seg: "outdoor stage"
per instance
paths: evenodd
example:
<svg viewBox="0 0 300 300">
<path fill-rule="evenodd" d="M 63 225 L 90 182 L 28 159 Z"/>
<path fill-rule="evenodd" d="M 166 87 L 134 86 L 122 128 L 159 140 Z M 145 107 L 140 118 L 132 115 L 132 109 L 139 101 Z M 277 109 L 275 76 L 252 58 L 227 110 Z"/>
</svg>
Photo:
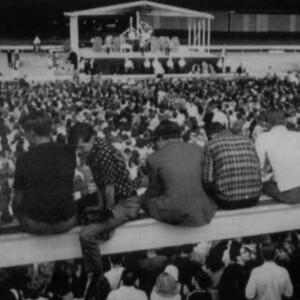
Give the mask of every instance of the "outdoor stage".
<svg viewBox="0 0 300 300">
<path fill-rule="evenodd" d="M 171 52 L 169 56 L 161 52 L 146 52 L 143 56 L 141 52 L 113 52 L 109 53 L 103 52 L 96 52 L 91 48 L 80 48 L 77 52 L 79 58 L 92 59 L 94 60 L 93 74 L 97 74 L 101 73 L 105 75 L 120 74 L 126 74 L 125 67 L 125 58 L 130 59 L 133 63 L 134 67 L 133 71 L 130 71 L 131 74 L 154 74 L 152 63 L 156 57 L 160 63 L 161 63 L 166 73 L 170 73 L 179 74 L 188 73 L 192 71 L 193 66 L 198 65 L 201 67 L 203 62 L 213 66 L 216 71 L 216 65 L 220 57 L 216 55 L 201 51 L 200 52 L 198 47 L 194 48 L 181 47 L 178 52 Z M 170 70 L 167 66 L 167 62 L 171 57 L 174 64 L 174 69 Z M 178 63 L 182 57 L 185 61 L 185 66 L 181 68 Z M 149 59 L 151 67 L 147 69 L 144 65 L 146 59 Z"/>
</svg>

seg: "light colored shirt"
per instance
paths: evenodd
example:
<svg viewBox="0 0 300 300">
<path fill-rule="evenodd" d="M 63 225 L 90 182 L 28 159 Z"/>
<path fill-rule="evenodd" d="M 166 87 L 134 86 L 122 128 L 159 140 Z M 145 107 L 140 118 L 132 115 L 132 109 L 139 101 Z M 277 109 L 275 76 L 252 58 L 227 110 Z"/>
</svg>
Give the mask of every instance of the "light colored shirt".
<svg viewBox="0 0 300 300">
<path fill-rule="evenodd" d="M 126 286 L 122 286 L 118 289 L 110 292 L 107 298 L 107 300 L 148 300 L 146 293 L 133 287 Z"/>
<path fill-rule="evenodd" d="M 274 126 L 269 132 L 262 133 L 256 140 L 256 148 L 259 158 L 263 177 L 271 167 L 273 175 L 280 191 L 286 191 L 300 186 L 300 133 L 287 130 L 284 125 Z"/>
<path fill-rule="evenodd" d="M 226 115 L 221 111 L 217 109 L 214 109 L 213 111 L 214 115 L 212 121 L 213 122 L 218 122 L 223 125 L 227 128 L 228 128 L 229 122 L 229 121 Z"/>
<path fill-rule="evenodd" d="M 169 295 L 163 296 L 159 294 L 154 291 L 153 291 L 150 296 L 150 300 L 180 300 L 181 298 L 180 294 L 172 295 L 174 296 Z"/>
<path fill-rule="evenodd" d="M 287 297 L 291 297 L 293 294 L 293 287 L 291 282 L 290 277 L 286 269 L 277 265 L 273 262 L 265 262 L 262 266 L 255 268 L 252 272 L 250 278 L 246 287 L 246 299 L 265 300 L 281 300 L 283 296 Z"/>
<path fill-rule="evenodd" d="M 104 273 L 104 275 L 107 279 L 110 284 L 111 290 L 115 290 L 119 287 L 122 274 L 124 270 L 124 267 L 115 267 L 117 268 L 113 268 L 107 272 Z"/>
</svg>

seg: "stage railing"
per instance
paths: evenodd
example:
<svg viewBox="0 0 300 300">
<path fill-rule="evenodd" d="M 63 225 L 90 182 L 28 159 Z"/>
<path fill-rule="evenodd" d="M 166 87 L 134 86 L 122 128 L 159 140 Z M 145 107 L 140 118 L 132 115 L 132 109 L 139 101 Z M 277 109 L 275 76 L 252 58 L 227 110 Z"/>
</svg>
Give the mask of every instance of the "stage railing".
<svg viewBox="0 0 300 300">
<path fill-rule="evenodd" d="M 191 227 L 173 226 L 165 224 L 149 218 L 136 220 L 128 223 L 118 228 L 111 239 L 100 244 L 102 253 L 107 254 L 130 252 L 155 248 L 175 246 L 206 241 L 226 239 L 294 230 L 300 229 L 300 204 L 294 205 L 280 204 L 276 203 L 271 200 L 262 199 L 258 205 L 250 208 L 226 211 L 218 211 L 210 224 L 200 227 Z M 0 235 L 0 267 L 5 267 L 29 264 L 47 261 L 52 261 L 76 258 L 81 257 L 81 252 L 78 237 L 81 227 L 77 227 L 66 233 L 57 235 L 45 236 L 35 236 L 25 233 L 12 233 Z"/>
<path fill-rule="evenodd" d="M 210 48 L 211 52 L 220 52 L 224 49 L 224 47 L 227 52 L 271 52 L 269 53 L 276 52 L 299 52 L 300 50 L 300 45 L 224 45 L 211 45 Z"/>
<path fill-rule="evenodd" d="M 271 52 L 275 51 L 290 52 L 300 52 L 300 45 L 225 45 L 226 51 L 233 52 Z M 14 50 L 18 50 L 24 52 L 33 52 L 33 45 L 0 45 L 0 51 Z M 47 51 L 51 50 L 59 52 L 60 51 L 64 51 L 66 44 L 65 42 L 63 45 L 41 45 L 41 51 Z M 209 49 L 213 52 L 221 52 L 225 46 L 221 45 L 211 45 Z"/>
</svg>

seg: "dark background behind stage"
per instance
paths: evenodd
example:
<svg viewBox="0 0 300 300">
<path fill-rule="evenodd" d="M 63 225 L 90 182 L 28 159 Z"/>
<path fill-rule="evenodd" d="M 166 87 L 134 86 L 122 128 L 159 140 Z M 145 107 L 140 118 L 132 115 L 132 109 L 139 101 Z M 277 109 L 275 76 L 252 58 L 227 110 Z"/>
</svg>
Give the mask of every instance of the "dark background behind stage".
<svg viewBox="0 0 300 300">
<path fill-rule="evenodd" d="M 277 1 L 271 0 L 249 0 L 245 1 L 239 0 L 167 0 L 159 2 L 167 4 L 180 6 L 201 11 L 210 12 L 216 16 L 212 26 L 212 42 L 222 42 L 223 38 L 230 40 L 245 38 L 250 39 L 259 37 L 264 39 L 266 43 L 265 37 L 279 39 L 288 37 L 297 39 L 300 35 L 300 0 L 294 0 Z M 43 41 L 47 40 L 59 42 L 69 37 L 69 31 L 68 18 L 63 16 L 63 12 L 70 11 L 79 10 L 120 3 L 122 1 L 112 0 L 0 0 L 0 31 L 1 45 L 6 40 L 17 39 L 32 40 L 35 34 L 39 35 Z M 181 32 L 173 32 L 180 36 Z M 85 26 L 89 26 L 88 20 Z"/>
</svg>

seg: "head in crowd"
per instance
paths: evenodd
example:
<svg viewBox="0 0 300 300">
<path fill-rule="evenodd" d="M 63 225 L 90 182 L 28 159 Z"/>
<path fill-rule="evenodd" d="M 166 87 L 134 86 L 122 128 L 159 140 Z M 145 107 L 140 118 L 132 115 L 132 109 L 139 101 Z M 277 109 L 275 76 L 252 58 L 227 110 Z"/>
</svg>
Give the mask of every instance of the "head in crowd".
<svg viewBox="0 0 300 300">
<path fill-rule="evenodd" d="M 132 271 L 128 270 L 124 270 L 122 276 L 122 281 L 124 286 L 133 286 L 137 283 L 137 279 L 138 279 L 136 274 Z"/>
<path fill-rule="evenodd" d="M 179 276 L 179 272 L 178 268 L 174 265 L 169 265 L 165 268 L 164 272 L 167 273 L 173 277 L 175 281 L 178 281 Z"/>
<path fill-rule="evenodd" d="M 161 273 L 158 277 L 155 284 L 155 290 L 158 294 L 169 295 L 175 295 L 177 292 L 177 283 L 175 279 L 169 273 L 163 272 L 165 273 Z"/>
<path fill-rule="evenodd" d="M 230 247 L 229 251 L 229 255 L 230 261 L 235 262 L 237 262 L 238 258 L 240 255 L 241 245 L 240 243 L 236 241 L 232 241 Z"/>
<path fill-rule="evenodd" d="M 52 124 L 51 117 L 45 112 L 32 112 L 26 117 L 25 118 L 22 123 L 22 127 L 24 131 L 25 136 L 30 144 L 33 145 L 33 146 L 45 141 L 50 141 L 50 137 Z"/>
<path fill-rule="evenodd" d="M 96 134 L 92 126 L 86 123 L 78 123 L 72 127 L 71 128 L 69 132 L 68 143 L 70 145 L 78 149 L 80 153 L 88 154 L 90 153 L 93 146 L 96 135 Z"/>
<path fill-rule="evenodd" d="M 211 140 L 212 139 L 216 136 L 221 132 L 225 130 L 227 128 L 224 125 L 218 122 L 212 122 L 212 123 L 207 126 L 206 125 L 206 130 L 208 138 Z"/>
<path fill-rule="evenodd" d="M 119 254 L 115 254 L 115 255 L 110 256 L 110 260 L 113 265 L 116 266 L 122 265 L 123 261 L 123 255 Z"/>
<path fill-rule="evenodd" d="M 244 245 L 240 248 L 240 263 L 241 261 L 244 265 L 245 264 L 251 260 L 252 258 L 252 250 L 248 247 Z"/>
<path fill-rule="evenodd" d="M 266 245 L 262 246 L 261 250 L 261 254 L 262 256 L 265 260 L 266 261 L 270 261 L 274 260 L 276 252 L 275 248 L 273 244 L 268 244 L 270 245 Z"/>
<path fill-rule="evenodd" d="M 28 290 L 27 293 L 29 298 L 33 300 L 38 299 L 41 295 L 41 294 L 45 287 L 43 282 L 41 278 L 38 276 L 34 276 L 26 286 Z"/>
<path fill-rule="evenodd" d="M 206 290 L 211 286 L 212 282 L 212 281 L 208 274 L 202 270 L 200 269 L 193 274 L 192 279 L 192 285 L 197 289 Z"/>
<path fill-rule="evenodd" d="M 154 133 L 154 137 L 158 148 L 162 148 L 169 140 L 176 139 L 180 139 L 181 134 L 181 130 L 178 124 L 174 122 L 167 120 L 163 120 L 157 127 Z"/>
<path fill-rule="evenodd" d="M 285 115 L 284 111 L 280 110 L 268 110 L 266 114 L 266 118 L 268 123 L 271 128 L 275 126 L 281 125 L 285 125 Z"/>
</svg>

